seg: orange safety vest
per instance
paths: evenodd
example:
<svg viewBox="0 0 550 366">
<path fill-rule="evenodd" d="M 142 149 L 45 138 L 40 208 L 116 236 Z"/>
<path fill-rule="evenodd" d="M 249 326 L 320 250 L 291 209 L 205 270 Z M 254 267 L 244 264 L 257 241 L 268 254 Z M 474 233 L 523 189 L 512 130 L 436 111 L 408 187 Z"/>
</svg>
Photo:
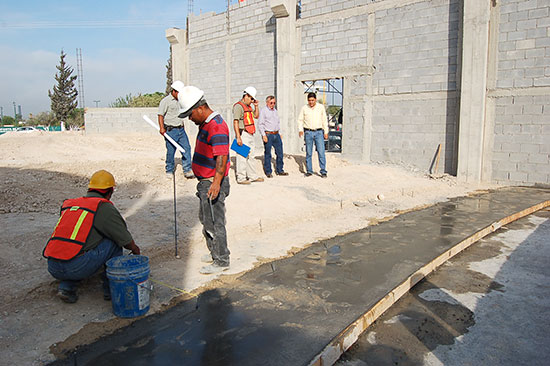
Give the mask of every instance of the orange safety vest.
<svg viewBox="0 0 550 366">
<path fill-rule="evenodd" d="M 55 228 L 43 252 L 43 257 L 63 260 L 69 260 L 77 256 L 81 251 L 91 231 L 98 206 L 102 202 L 113 203 L 107 199 L 95 197 L 80 197 L 82 198 L 69 199 L 64 201 L 61 209 L 61 215 Z"/>
<path fill-rule="evenodd" d="M 244 113 L 243 120 L 244 124 L 244 128 L 248 133 L 253 134 L 255 133 L 255 128 L 253 115 L 253 111 L 251 106 L 248 106 L 240 101 L 235 104 L 239 104 L 242 106 Z"/>
</svg>

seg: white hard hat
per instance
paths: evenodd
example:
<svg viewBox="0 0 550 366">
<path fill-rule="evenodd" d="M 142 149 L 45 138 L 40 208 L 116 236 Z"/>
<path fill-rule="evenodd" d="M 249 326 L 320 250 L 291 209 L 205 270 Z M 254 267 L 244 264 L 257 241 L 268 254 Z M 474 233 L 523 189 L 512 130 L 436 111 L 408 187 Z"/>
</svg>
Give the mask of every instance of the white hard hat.
<svg viewBox="0 0 550 366">
<path fill-rule="evenodd" d="M 202 99 L 204 95 L 204 92 L 196 87 L 192 86 L 184 86 L 180 92 L 179 90 L 178 98 L 178 102 L 180 106 L 179 117 L 184 118 L 189 117 L 189 116 L 194 108 Z"/>
<path fill-rule="evenodd" d="M 179 92 L 181 92 L 184 87 L 185 86 L 183 82 L 179 80 L 175 80 L 171 85 L 171 88 Z"/>
<path fill-rule="evenodd" d="M 250 95 L 254 100 L 256 97 L 257 91 L 254 87 L 250 86 L 248 86 L 248 87 L 244 89 L 244 93 Z"/>
</svg>

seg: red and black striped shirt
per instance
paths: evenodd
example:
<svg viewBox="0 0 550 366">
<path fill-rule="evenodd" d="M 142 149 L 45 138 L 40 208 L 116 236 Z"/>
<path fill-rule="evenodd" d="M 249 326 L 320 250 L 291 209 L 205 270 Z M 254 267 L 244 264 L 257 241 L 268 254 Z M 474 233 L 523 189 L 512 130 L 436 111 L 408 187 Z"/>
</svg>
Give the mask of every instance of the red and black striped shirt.
<svg viewBox="0 0 550 366">
<path fill-rule="evenodd" d="M 220 114 L 213 112 L 202 125 L 199 126 L 199 130 L 196 141 L 195 150 L 192 162 L 192 168 L 193 172 L 198 179 L 215 177 L 216 165 L 216 157 L 222 155 L 228 156 L 228 158 L 225 176 L 227 176 L 230 168 L 229 149 L 229 130 L 226 123 Z"/>
</svg>

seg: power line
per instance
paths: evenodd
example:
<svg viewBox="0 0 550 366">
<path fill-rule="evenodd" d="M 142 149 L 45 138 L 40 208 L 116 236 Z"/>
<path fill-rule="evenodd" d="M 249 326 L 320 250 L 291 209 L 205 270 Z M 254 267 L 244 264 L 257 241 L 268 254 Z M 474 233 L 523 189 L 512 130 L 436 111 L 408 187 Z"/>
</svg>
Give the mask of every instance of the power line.
<svg viewBox="0 0 550 366">
<path fill-rule="evenodd" d="M 120 28 L 143 27 L 156 27 L 160 26 L 169 27 L 182 22 L 180 18 L 179 20 L 125 20 L 103 21 L 98 20 L 88 21 L 69 22 L 63 21 L 39 21 L 16 23 L 0 22 L 0 29 L 6 28 L 9 29 L 48 29 L 71 28 Z"/>
</svg>

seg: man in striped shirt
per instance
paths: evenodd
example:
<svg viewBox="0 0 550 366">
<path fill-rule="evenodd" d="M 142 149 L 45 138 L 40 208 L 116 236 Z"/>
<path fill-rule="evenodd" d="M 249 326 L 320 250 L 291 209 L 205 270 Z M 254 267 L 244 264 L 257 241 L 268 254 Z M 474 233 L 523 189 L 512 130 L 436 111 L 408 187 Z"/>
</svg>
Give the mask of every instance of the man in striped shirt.
<svg viewBox="0 0 550 366">
<path fill-rule="evenodd" d="M 192 169 L 199 182 L 197 186 L 197 195 L 200 200 L 199 219 L 203 226 L 203 231 L 210 254 L 202 258 L 203 262 L 212 263 L 199 270 L 203 274 L 213 274 L 229 269 L 229 257 L 230 253 L 227 246 L 227 237 L 225 225 L 225 200 L 229 193 L 230 188 L 228 174 L 230 166 L 229 151 L 229 129 L 221 115 L 210 108 L 204 98 L 204 93 L 196 87 L 189 86 L 184 88 L 180 99 L 182 108 L 180 117 L 187 117 L 199 127 L 192 163 Z"/>
</svg>

